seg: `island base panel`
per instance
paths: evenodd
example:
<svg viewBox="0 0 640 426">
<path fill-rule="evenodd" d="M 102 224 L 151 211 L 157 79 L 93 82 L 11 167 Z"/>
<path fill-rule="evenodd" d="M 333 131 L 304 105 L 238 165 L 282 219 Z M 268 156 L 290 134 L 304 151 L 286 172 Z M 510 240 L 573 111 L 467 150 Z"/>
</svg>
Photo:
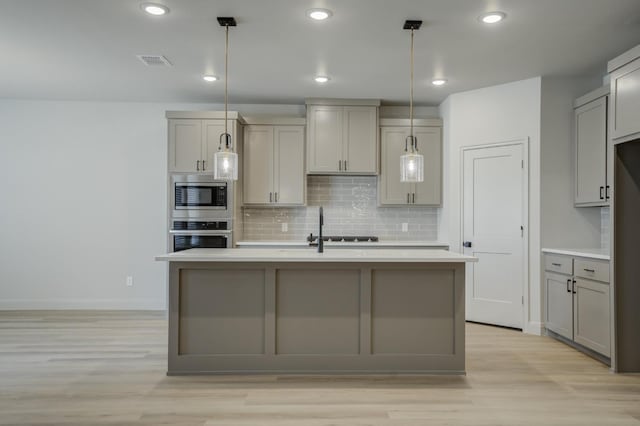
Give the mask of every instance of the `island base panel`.
<svg viewBox="0 0 640 426">
<path fill-rule="evenodd" d="M 169 355 L 168 374 L 321 373 L 428 373 L 464 374 L 464 263 L 400 263 L 396 264 L 356 263 L 279 263 L 170 262 Z"/>
</svg>

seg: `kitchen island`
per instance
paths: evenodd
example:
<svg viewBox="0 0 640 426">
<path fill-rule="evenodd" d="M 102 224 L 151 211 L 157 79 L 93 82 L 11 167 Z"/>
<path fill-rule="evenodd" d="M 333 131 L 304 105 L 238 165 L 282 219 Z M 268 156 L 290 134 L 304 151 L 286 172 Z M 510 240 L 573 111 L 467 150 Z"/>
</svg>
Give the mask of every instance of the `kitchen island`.
<svg viewBox="0 0 640 426">
<path fill-rule="evenodd" d="M 168 374 L 275 373 L 434 373 L 465 374 L 465 349 L 464 284 L 465 262 L 473 262 L 478 259 L 442 250 L 355 249 L 331 250 L 319 253 L 312 249 L 193 249 L 159 256 L 155 259 L 169 262 L 169 331 Z"/>
</svg>

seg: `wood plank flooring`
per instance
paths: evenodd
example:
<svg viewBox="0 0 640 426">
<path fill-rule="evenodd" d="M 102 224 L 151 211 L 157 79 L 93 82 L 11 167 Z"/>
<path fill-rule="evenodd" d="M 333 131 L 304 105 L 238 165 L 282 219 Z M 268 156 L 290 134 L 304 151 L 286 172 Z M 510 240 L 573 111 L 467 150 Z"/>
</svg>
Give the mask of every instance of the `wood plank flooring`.
<svg viewBox="0 0 640 426">
<path fill-rule="evenodd" d="M 166 377 L 167 324 L 162 314 L 146 312 L 42 312 L 6 312 L 0 312 L 0 425 L 184 425 L 237 426 L 259 425 L 308 426 L 366 425 L 385 426 L 459 425 L 640 425 L 640 375 L 612 375 L 606 366 L 550 338 L 525 335 L 516 331 L 467 323 L 467 376 L 200 376 Z"/>
</svg>

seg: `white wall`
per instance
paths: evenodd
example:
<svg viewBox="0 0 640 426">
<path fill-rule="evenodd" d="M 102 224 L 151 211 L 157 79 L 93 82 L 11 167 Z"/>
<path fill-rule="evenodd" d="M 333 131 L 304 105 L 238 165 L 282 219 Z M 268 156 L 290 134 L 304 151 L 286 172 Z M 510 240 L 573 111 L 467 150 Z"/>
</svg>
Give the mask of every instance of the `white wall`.
<svg viewBox="0 0 640 426">
<path fill-rule="evenodd" d="M 439 226 L 439 239 L 450 242 L 451 249 L 460 251 L 462 242 L 461 231 L 461 148 L 469 146 L 496 143 L 529 138 L 529 201 L 531 208 L 529 214 L 529 281 L 527 318 L 524 328 L 527 332 L 540 333 L 540 307 L 540 210 L 536 207 L 540 205 L 540 98 L 541 77 L 531 79 L 450 95 L 442 105 L 440 109 L 444 124 L 444 197 Z"/>
<path fill-rule="evenodd" d="M 4 184 L 0 214 L 0 309 L 95 309 L 165 309 L 166 264 L 154 261 L 154 256 L 166 251 L 166 189 L 167 137 L 166 110 L 219 110 L 221 105 L 184 104 L 81 102 L 0 100 L 0 181 Z M 239 105 L 230 107 L 245 114 L 281 114 L 304 115 L 304 105 Z M 125 287 L 126 275 L 134 276 L 134 287 Z"/>
</svg>

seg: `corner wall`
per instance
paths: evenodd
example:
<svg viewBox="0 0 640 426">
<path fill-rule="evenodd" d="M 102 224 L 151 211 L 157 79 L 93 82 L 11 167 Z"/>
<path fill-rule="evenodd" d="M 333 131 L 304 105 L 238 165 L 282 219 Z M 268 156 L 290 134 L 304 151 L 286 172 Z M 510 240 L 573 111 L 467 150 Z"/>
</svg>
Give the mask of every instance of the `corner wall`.
<svg viewBox="0 0 640 426">
<path fill-rule="evenodd" d="M 444 124 L 444 197 L 439 226 L 438 239 L 450 242 L 451 250 L 461 252 L 462 239 L 461 232 L 461 151 L 463 147 L 497 143 L 529 138 L 529 286 L 528 297 L 529 303 L 524 326 L 524 331 L 540 335 L 541 329 L 540 230 L 540 127 L 541 77 L 531 79 L 450 95 L 440 108 Z"/>
</svg>

